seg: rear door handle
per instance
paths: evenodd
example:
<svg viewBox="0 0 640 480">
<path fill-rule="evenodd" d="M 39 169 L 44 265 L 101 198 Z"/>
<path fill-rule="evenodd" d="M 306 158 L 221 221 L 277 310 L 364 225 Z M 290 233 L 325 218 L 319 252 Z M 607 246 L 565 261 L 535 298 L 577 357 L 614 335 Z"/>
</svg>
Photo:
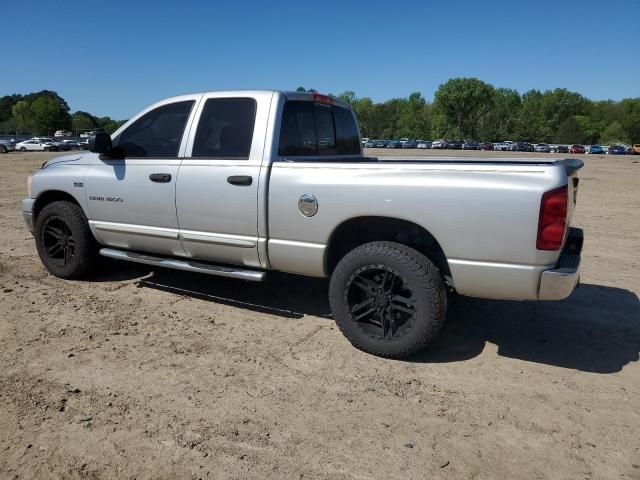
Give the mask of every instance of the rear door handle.
<svg viewBox="0 0 640 480">
<path fill-rule="evenodd" d="M 228 183 L 233 185 L 242 186 L 250 186 L 252 183 L 252 178 L 251 176 L 243 175 L 238 175 L 236 176 L 229 176 L 227 179 Z"/>
<path fill-rule="evenodd" d="M 161 183 L 167 183 L 171 181 L 171 174 L 163 173 L 155 173 L 149 175 L 149 179 L 154 182 Z"/>
</svg>

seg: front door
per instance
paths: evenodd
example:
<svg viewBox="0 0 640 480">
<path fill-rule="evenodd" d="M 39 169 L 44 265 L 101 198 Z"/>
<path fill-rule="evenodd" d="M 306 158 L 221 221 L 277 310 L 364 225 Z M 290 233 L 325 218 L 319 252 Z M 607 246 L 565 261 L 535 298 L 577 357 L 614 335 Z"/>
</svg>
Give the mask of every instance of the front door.
<svg viewBox="0 0 640 480">
<path fill-rule="evenodd" d="M 179 154 L 186 125 L 197 98 L 180 98 L 180 100 L 153 106 L 136 119 L 113 139 L 114 152 L 119 151 L 124 158 L 113 158 L 95 155 L 85 182 L 85 190 L 89 210 L 91 227 L 98 241 L 106 245 L 124 249 L 178 256 L 185 254 L 180 242 L 175 203 L 176 181 L 181 160 Z"/>
<path fill-rule="evenodd" d="M 212 93 L 204 95 L 195 118 L 191 136 L 187 145 L 186 156 L 180 167 L 176 195 L 176 204 L 182 245 L 188 257 L 224 263 L 259 267 L 258 246 L 258 187 L 271 93 L 232 96 Z"/>
</svg>

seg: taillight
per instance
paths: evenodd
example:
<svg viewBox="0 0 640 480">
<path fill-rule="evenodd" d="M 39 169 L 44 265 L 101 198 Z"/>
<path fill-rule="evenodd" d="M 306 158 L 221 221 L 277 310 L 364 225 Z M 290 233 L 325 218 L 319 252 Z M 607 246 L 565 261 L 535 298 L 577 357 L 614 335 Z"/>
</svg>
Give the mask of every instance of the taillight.
<svg viewBox="0 0 640 480">
<path fill-rule="evenodd" d="M 536 248 L 539 250 L 557 250 L 561 248 L 564 240 L 567 219 L 568 189 L 567 185 L 544 193 L 541 200 L 540 212 Z"/>
</svg>

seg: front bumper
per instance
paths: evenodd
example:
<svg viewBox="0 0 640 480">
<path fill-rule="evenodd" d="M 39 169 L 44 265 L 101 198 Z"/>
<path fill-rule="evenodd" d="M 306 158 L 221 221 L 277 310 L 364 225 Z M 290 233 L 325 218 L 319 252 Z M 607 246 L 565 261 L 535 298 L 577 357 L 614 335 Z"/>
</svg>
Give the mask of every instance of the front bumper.
<svg viewBox="0 0 640 480">
<path fill-rule="evenodd" d="M 579 282 L 580 258 L 583 242 L 583 230 L 579 228 L 571 227 L 565 245 L 558 261 L 557 265 L 554 269 L 548 270 L 542 272 L 538 296 L 540 300 L 561 300 L 567 298 Z"/>
<path fill-rule="evenodd" d="M 23 217 L 26 225 L 30 232 L 34 235 L 35 228 L 32 211 L 33 211 L 33 206 L 35 202 L 35 199 L 29 198 L 25 198 L 22 202 Z"/>
</svg>

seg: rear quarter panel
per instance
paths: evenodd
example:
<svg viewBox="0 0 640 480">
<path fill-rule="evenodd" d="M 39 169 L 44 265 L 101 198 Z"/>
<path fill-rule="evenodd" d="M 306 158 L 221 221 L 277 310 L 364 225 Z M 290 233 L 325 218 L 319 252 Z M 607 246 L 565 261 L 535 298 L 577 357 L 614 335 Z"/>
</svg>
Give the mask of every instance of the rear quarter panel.
<svg viewBox="0 0 640 480">
<path fill-rule="evenodd" d="M 533 284 L 522 287 L 529 291 L 537 290 L 536 273 L 555 264 L 559 253 L 536 250 L 536 240 L 541 193 L 567 183 L 564 169 L 549 165 L 496 165 L 449 163 L 445 164 L 365 163 L 274 162 L 271 169 L 268 204 L 269 226 L 269 260 L 272 268 L 317 276 L 325 275 L 324 253 L 333 230 L 344 221 L 361 216 L 383 216 L 411 221 L 428 230 L 440 244 L 449 262 L 457 289 L 469 295 L 520 298 L 519 292 L 490 295 L 472 286 L 483 278 L 464 281 L 461 273 L 469 271 L 468 264 L 483 263 L 483 269 L 470 269 L 476 272 L 522 275 L 522 268 L 530 272 Z M 318 199 L 319 209 L 314 217 L 305 217 L 297 209 L 298 198 L 305 193 L 313 194 Z M 497 277 L 484 280 L 508 282 L 509 278 Z"/>
</svg>

